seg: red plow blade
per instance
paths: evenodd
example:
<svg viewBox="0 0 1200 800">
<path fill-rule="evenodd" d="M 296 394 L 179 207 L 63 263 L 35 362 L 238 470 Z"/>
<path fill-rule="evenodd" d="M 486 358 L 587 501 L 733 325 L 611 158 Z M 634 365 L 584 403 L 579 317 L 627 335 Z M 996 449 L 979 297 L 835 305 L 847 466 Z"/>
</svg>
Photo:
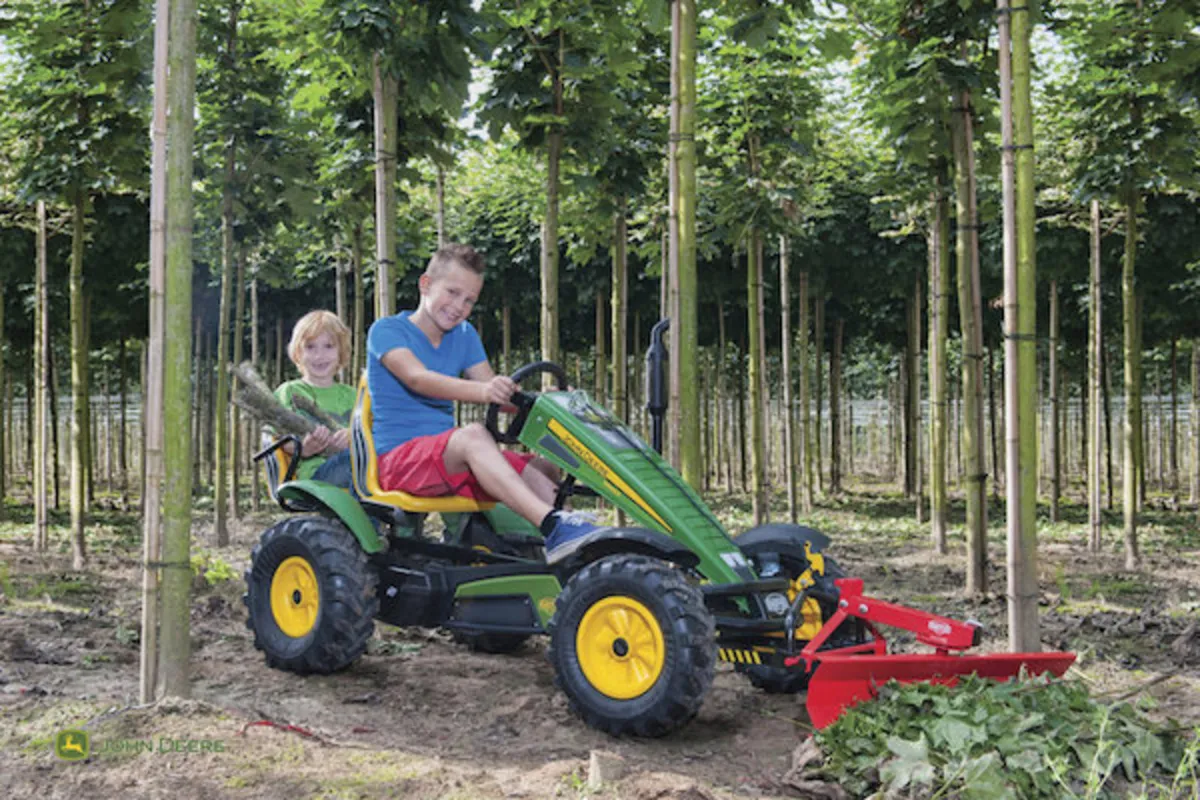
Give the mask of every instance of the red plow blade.
<svg viewBox="0 0 1200 800">
<path fill-rule="evenodd" d="M 818 728 L 826 727 L 857 702 L 875 697 L 878 688 L 892 679 L 902 683 L 927 682 L 954 686 L 960 676 L 976 675 L 986 679 L 1007 680 L 1022 674 L 1037 675 L 1048 673 L 1061 677 L 1075 659 L 1075 654 L 1065 652 L 966 655 L 950 652 L 964 650 L 978 644 L 981 630 L 977 623 L 959 621 L 865 596 L 861 579 L 844 578 L 837 581 L 840 594 L 837 610 L 799 655 L 786 659 L 789 666 L 804 661 L 807 668 L 814 670 L 808 686 L 806 706 L 813 724 Z M 897 627 L 915 633 L 917 642 L 935 648 L 934 654 L 888 654 L 886 640 L 877 625 Z M 821 650 L 822 646 L 844 621 L 858 618 L 873 635 L 873 641 L 830 650 Z"/>
<path fill-rule="evenodd" d="M 845 710 L 859 702 L 876 696 L 878 687 L 893 679 L 902 683 L 927 682 L 954 686 L 959 677 L 974 674 L 984 678 L 1007 680 L 1019 675 L 1023 668 L 1028 675 L 1038 675 L 1048 672 L 1061 677 L 1075 659 L 1074 653 L 1053 652 L 1049 653 L 1032 653 L 973 655 L 928 654 L 864 655 L 822 655 L 808 687 L 806 707 L 814 727 L 823 728 L 835 721 Z"/>
</svg>

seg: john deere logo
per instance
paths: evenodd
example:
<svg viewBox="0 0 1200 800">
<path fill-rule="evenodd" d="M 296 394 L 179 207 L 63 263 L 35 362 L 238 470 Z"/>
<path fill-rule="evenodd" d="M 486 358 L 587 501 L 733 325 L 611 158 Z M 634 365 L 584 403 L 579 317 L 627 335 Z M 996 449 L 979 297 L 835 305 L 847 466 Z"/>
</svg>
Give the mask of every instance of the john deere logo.
<svg viewBox="0 0 1200 800">
<path fill-rule="evenodd" d="M 57 734 L 55 742 L 55 752 L 59 758 L 69 761 L 77 761 L 86 759 L 90 753 L 89 734 L 83 731 L 75 730 L 64 730 Z"/>
</svg>

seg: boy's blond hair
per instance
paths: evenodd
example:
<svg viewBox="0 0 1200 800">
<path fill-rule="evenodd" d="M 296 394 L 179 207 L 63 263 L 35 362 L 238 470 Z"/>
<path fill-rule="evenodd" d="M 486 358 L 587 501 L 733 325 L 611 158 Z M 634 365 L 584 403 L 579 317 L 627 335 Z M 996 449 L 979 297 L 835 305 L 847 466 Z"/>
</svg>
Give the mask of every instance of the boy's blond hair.
<svg viewBox="0 0 1200 800">
<path fill-rule="evenodd" d="M 314 310 L 303 316 L 294 326 L 288 348 L 288 354 L 292 361 L 299 367 L 304 346 L 310 341 L 323 334 L 327 334 L 336 342 L 339 356 L 338 369 L 342 369 L 349 365 L 350 357 L 350 331 L 337 315 L 327 310 Z"/>
<path fill-rule="evenodd" d="M 444 246 L 435 252 L 428 263 L 424 273 L 431 279 L 436 279 L 452 266 L 457 264 L 481 276 L 485 273 L 486 262 L 482 255 L 469 245 L 457 243 L 452 243 Z"/>
</svg>

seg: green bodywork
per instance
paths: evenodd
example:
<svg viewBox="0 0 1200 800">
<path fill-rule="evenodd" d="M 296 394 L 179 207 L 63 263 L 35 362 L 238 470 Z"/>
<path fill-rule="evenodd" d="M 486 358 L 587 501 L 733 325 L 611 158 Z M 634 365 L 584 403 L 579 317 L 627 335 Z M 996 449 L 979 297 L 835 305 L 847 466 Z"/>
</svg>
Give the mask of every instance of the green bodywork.
<svg viewBox="0 0 1200 800">
<path fill-rule="evenodd" d="M 548 392 L 538 396 L 518 437 L 521 443 L 541 454 L 636 520 L 641 526 L 667 534 L 692 550 L 700 559 L 697 570 L 713 584 L 740 583 L 757 577 L 743 554 L 700 497 L 662 457 L 601 406 L 594 404 L 584 390 Z"/>
<path fill-rule="evenodd" d="M 309 479 L 291 481 L 281 485 L 277 491 L 277 496 L 283 501 L 289 500 L 305 506 L 315 505 L 321 513 L 341 520 L 357 539 L 365 552 L 372 554 L 387 551 L 387 544 L 379 535 L 360 503 L 345 490 L 328 483 Z"/>
<path fill-rule="evenodd" d="M 459 585 L 455 593 L 455 598 L 510 595 L 528 595 L 533 603 L 543 627 L 547 627 L 555 609 L 555 600 L 561 591 L 561 585 L 556 577 L 550 574 L 531 574 L 488 578 Z"/>
</svg>

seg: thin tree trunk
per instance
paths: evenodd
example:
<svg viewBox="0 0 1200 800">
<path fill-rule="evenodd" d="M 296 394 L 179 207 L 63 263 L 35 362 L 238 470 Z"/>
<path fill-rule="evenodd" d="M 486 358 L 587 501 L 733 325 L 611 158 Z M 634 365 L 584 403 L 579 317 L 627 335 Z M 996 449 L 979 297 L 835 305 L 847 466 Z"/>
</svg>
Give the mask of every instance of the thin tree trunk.
<svg viewBox="0 0 1200 800">
<path fill-rule="evenodd" d="M 798 372 L 799 376 L 799 430 L 801 477 L 801 511 L 806 515 L 811 514 L 813 509 L 813 487 L 809 387 L 809 271 L 805 269 L 800 271 L 798 296 L 799 316 L 798 324 L 799 330 L 798 352 L 799 356 Z"/>
<path fill-rule="evenodd" d="M 1170 417 L 1169 436 L 1169 478 L 1173 509 L 1178 509 L 1180 500 L 1179 495 L 1178 427 L 1178 339 L 1173 337 L 1171 343 Z"/>
<path fill-rule="evenodd" d="M 944 555 L 947 550 L 947 516 L 948 500 L 946 483 L 947 461 L 947 382 L 946 349 L 948 337 L 949 279 L 947 252 L 948 248 L 948 202 L 942 176 L 939 172 L 931 199 L 933 215 L 929 237 L 930 294 L 929 309 L 930 322 L 929 329 L 930 457 L 930 487 L 931 536 L 934 551 Z"/>
<path fill-rule="evenodd" d="M 793 524 L 797 522 L 798 516 L 796 461 L 793 420 L 794 415 L 792 392 L 791 337 L 790 312 L 789 257 L 788 237 L 781 234 L 779 238 L 779 257 L 781 316 L 782 379 L 784 420 L 784 465 L 788 504 L 788 519 Z"/>
<path fill-rule="evenodd" d="M 1133 189 L 1128 189 L 1125 198 L 1126 228 L 1122 279 L 1124 351 L 1124 382 L 1126 409 L 1124 431 L 1124 477 L 1123 504 L 1125 563 L 1127 569 L 1136 569 L 1139 561 L 1137 533 L 1137 503 L 1139 495 L 1138 481 L 1140 468 L 1138 457 L 1141 422 L 1140 381 L 1140 355 L 1137 332 L 1137 302 L 1135 280 L 1135 262 L 1137 242 L 1137 195 Z"/>
<path fill-rule="evenodd" d="M 965 533 L 967 542 L 966 593 L 979 596 L 987 591 L 986 580 L 987 544 L 986 469 L 984 461 L 982 390 L 982 318 L 980 302 L 977 217 L 975 203 L 976 192 L 970 93 L 963 90 L 958 96 L 958 112 L 954 116 L 957 241 L 956 247 L 961 331 L 963 340 L 962 371 L 964 414 L 961 436 L 964 453 L 964 482 L 967 516 Z"/>
<path fill-rule="evenodd" d="M 385 72 L 381 54 L 376 53 L 373 60 L 374 127 L 376 156 L 375 182 L 376 242 L 376 290 L 375 319 L 392 315 L 395 307 L 395 282 L 393 272 L 396 251 L 395 232 L 396 206 L 398 78 Z"/>
<path fill-rule="evenodd" d="M 192 176 L 194 110 L 196 16 L 194 0 L 179 0 L 171 6 L 169 115 L 168 216 L 164 310 L 163 365 L 163 418 L 171 420 L 187 420 L 189 416 L 187 385 L 191 372 L 188 344 L 192 311 L 192 227 L 193 223 Z M 163 460 L 165 481 L 162 505 L 163 552 L 162 613 L 159 665 L 162 680 L 162 695 L 186 697 L 190 694 L 188 663 L 190 655 L 189 625 L 191 492 L 188 426 L 179 424 L 166 427 L 163 436 Z"/>
<path fill-rule="evenodd" d="M 759 313 L 762 291 L 762 275 L 761 250 L 758 231 L 752 228 L 748 234 L 747 261 L 747 315 L 749 350 L 749 403 L 750 436 L 749 441 L 751 480 L 751 497 L 755 525 L 764 524 L 768 515 L 765 479 L 764 448 L 764 437 L 765 433 L 763 377 L 761 367 L 760 350 L 763 346 L 763 332 L 758 325 L 761 319 Z"/>
<path fill-rule="evenodd" d="M 1111 370 L 1108 363 L 1108 354 L 1102 348 L 1101 368 L 1103 395 L 1105 435 L 1107 509 L 1111 511 L 1114 507 L 1114 497 L 1115 485 L 1113 463 L 1113 444 L 1111 398 L 1112 393 L 1111 380 Z"/>
<path fill-rule="evenodd" d="M 829 395 L 830 411 L 829 415 L 830 425 L 830 475 L 829 490 L 831 495 L 838 495 L 843 491 L 842 476 L 840 387 L 842 374 L 842 359 L 844 319 L 839 315 L 833 322 L 833 338 L 830 356 Z"/>
<path fill-rule="evenodd" d="M 250 284 L 251 314 L 250 336 L 251 346 L 251 360 L 256 369 L 261 369 L 259 341 L 259 300 L 257 270 L 256 266 L 255 275 Z M 252 466 L 250 470 L 252 478 L 251 489 L 251 505 L 252 511 L 257 512 L 261 510 L 260 470 Z M 250 432 L 249 439 L 252 448 L 257 446 L 262 436 L 262 427 L 253 418 L 250 422 Z"/>
<path fill-rule="evenodd" d="M 1011 114 L 1003 114 L 1006 162 L 1010 166 L 1005 171 L 1015 193 L 1011 228 L 1006 214 L 1005 307 L 1006 356 L 1007 512 L 1008 619 L 1010 649 L 1015 652 L 1040 650 L 1038 612 L 1036 507 L 1037 454 L 1035 397 L 1027 388 L 1036 384 L 1036 306 L 1034 146 L 1030 77 L 1030 6 L 1012 7 L 1007 17 L 1011 25 L 1011 71 L 1008 67 L 1008 42 L 1001 38 L 1002 85 L 1006 94 L 1011 90 Z"/>
<path fill-rule="evenodd" d="M 559 335 L 558 331 L 559 269 L 559 240 L 558 225 L 560 194 L 560 164 L 563 147 L 563 130 L 556 125 L 547 129 L 547 147 L 546 212 L 541 244 L 541 310 L 540 323 L 542 359 L 558 362 Z M 564 114 L 564 89 L 562 76 L 565 56 L 564 33 L 559 29 L 555 67 L 551 76 L 553 98 L 555 113 L 560 119 Z"/>
<path fill-rule="evenodd" d="M 171 0 L 156 0 L 154 46 L 153 108 L 151 134 L 149 309 L 149 338 L 146 350 L 155 354 L 147 359 L 142 384 L 144 396 L 141 417 L 143 426 L 144 468 L 142 489 L 143 523 L 142 605 L 140 667 L 140 703 L 151 703 L 157 695 L 159 629 L 161 616 L 161 574 L 162 532 L 160 507 L 163 478 L 163 420 L 162 349 L 165 330 L 166 210 L 168 38 L 168 19 Z"/>
<path fill-rule="evenodd" d="M 822 423 L 823 409 L 823 353 L 825 318 L 825 306 L 824 291 L 821 289 L 814 293 L 814 330 L 813 334 L 814 350 L 813 354 L 815 399 L 815 428 L 812 439 L 814 444 L 814 458 L 815 486 L 817 491 L 824 492 L 823 474 L 822 443 L 823 427 Z"/>
<path fill-rule="evenodd" d="M 1059 322 L 1059 304 L 1057 280 L 1051 280 L 1049 291 L 1049 331 L 1048 354 L 1050 417 L 1050 434 L 1048 440 L 1051 479 L 1050 506 L 1050 522 L 1058 522 L 1062 475 L 1061 452 L 1060 405 L 1060 382 L 1058 356 Z"/>
<path fill-rule="evenodd" d="M 229 469 L 230 481 L 229 504 L 229 518 L 236 521 L 240 516 L 241 447 L 242 442 L 239 410 L 235 403 L 229 403 Z M 235 295 L 232 334 L 232 364 L 237 365 L 243 362 L 243 349 L 245 300 L 245 267 L 246 257 L 244 245 L 239 249 L 236 268 Z"/>
<path fill-rule="evenodd" d="M 1191 441 L 1192 463 L 1190 499 L 1192 503 L 1200 504 L 1200 338 L 1192 341 L 1191 375 L 1192 383 L 1191 408 Z M 1198 505 L 1198 514 L 1200 514 L 1200 505 Z"/>
<path fill-rule="evenodd" d="M 1088 467 L 1089 530 L 1089 548 L 1092 553 L 1098 553 L 1101 547 L 1102 527 L 1101 486 L 1101 464 L 1103 443 L 1102 418 L 1102 401 L 1104 405 L 1103 417 L 1107 417 L 1107 403 L 1101 399 L 1103 362 L 1102 331 L 1101 256 L 1100 206 L 1098 200 L 1093 200 L 1091 207 L 1089 305 L 1089 383 L 1090 444 Z"/>
<path fill-rule="evenodd" d="M 595 352 L 594 375 L 594 393 L 598 403 L 602 405 L 606 405 L 607 362 L 605 341 L 608 335 L 606 300 L 606 292 L 598 289 L 595 298 Z"/>
<path fill-rule="evenodd" d="M 922 277 L 918 269 L 913 288 L 909 371 L 911 376 L 909 393 L 911 413 L 910 420 L 914 492 L 916 500 L 916 520 L 919 525 L 924 523 L 924 502 L 922 480 L 921 447 L 921 374 L 920 370 L 922 302 L 921 281 Z"/>
<path fill-rule="evenodd" d="M 439 164 L 436 168 L 436 224 L 438 249 L 444 248 L 446 244 L 445 221 L 445 176 L 443 168 Z"/>
<path fill-rule="evenodd" d="M 227 369 L 230 348 L 229 333 L 234 277 L 234 182 L 236 178 L 236 139 L 230 134 L 226 144 L 224 156 L 224 185 L 222 191 L 222 263 L 217 328 L 217 348 L 215 356 L 216 388 L 212 412 L 214 416 L 213 478 L 214 494 L 214 542 L 217 547 L 226 547 L 230 543 L 227 522 L 228 506 L 228 447 L 230 436 L 226 429 L 230 387 Z M 231 60 L 235 43 L 236 5 L 231 10 L 230 35 L 228 45 Z"/>
<path fill-rule="evenodd" d="M 35 524 L 34 542 L 36 551 L 45 552 L 48 548 L 47 446 L 48 384 L 51 378 L 50 365 L 49 308 L 46 210 L 44 201 L 38 200 L 36 204 L 37 224 L 36 244 L 35 311 L 35 380 L 34 444 L 33 448 Z"/>
<path fill-rule="evenodd" d="M 365 314 L 365 295 L 363 281 L 363 226 L 361 220 L 354 227 L 352 242 L 353 302 L 353 318 L 352 337 L 353 357 L 352 361 L 353 383 L 357 384 L 359 377 L 365 368 L 366 357 L 364 344 L 366 327 Z M 277 357 L 276 369 L 278 378 L 279 363 L 281 359 Z M 282 325 L 281 320 L 277 320 L 277 325 Z M 277 379 L 276 385 L 282 381 Z"/>
<path fill-rule="evenodd" d="M 1003 460 L 1000 454 L 998 444 L 998 422 L 996 392 L 996 372 L 994 360 L 994 350 L 990 345 L 987 349 L 988 398 L 990 421 L 990 430 L 991 466 L 993 471 L 992 492 L 994 499 L 999 503 L 999 488 L 1003 472 Z"/>
<path fill-rule="evenodd" d="M 58 385 L 56 378 L 57 367 L 52 338 L 47 338 L 47 373 L 52 461 L 51 471 L 53 480 L 54 511 L 60 510 L 61 504 L 61 463 Z"/>
<path fill-rule="evenodd" d="M 87 413 L 89 397 L 86 372 L 86 343 L 83 277 L 85 195 L 82 190 L 77 190 L 73 199 L 72 214 L 72 241 L 70 275 L 71 367 L 72 393 L 70 499 L 73 569 L 82 570 L 86 562 L 85 527 L 88 445 L 89 435 Z"/>
</svg>

